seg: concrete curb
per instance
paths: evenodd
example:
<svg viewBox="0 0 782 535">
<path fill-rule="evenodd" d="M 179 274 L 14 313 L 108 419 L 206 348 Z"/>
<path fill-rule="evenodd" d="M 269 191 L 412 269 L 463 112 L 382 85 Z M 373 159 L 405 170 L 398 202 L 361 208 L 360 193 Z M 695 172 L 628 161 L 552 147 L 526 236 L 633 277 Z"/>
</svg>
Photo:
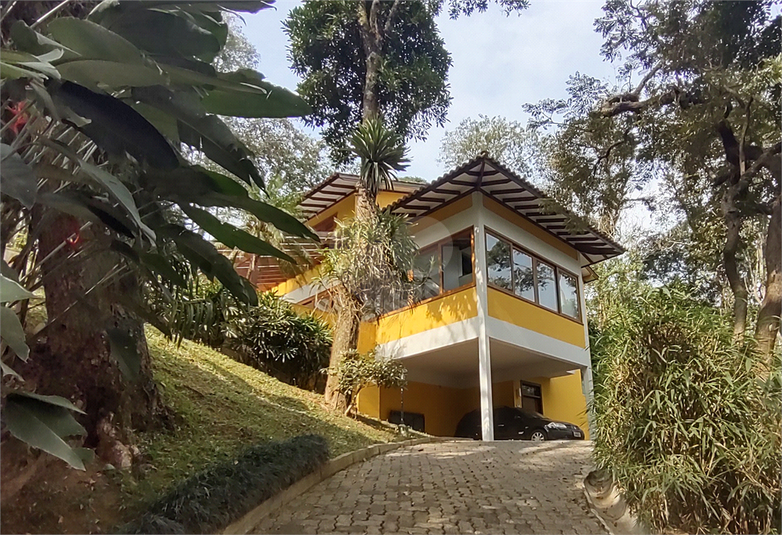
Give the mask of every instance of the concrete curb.
<svg viewBox="0 0 782 535">
<path fill-rule="evenodd" d="M 591 510 L 611 535 L 641 535 L 651 533 L 650 530 L 646 529 L 631 512 L 613 479 L 597 471 L 591 471 L 583 480 L 582 484 L 584 493 Z"/>
<path fill-rule="evenodd" d="M 346 453 L 329 461 L 318 470 L 303 478 L 262 503 L 236 521 L 227 526 L 221 533 L 228 535 L 244 535 L 250 532 L 262 520 L 270 514 L 293 500 L 317 484 L 350 466 L 356 463 L 361 462 L 380 454 L 384 454 L 396 449 L 427 443 L 443 441 L 440 437 L 427 437 L 400 442 L 376 444 L 360 450 Z"/>
</svg>

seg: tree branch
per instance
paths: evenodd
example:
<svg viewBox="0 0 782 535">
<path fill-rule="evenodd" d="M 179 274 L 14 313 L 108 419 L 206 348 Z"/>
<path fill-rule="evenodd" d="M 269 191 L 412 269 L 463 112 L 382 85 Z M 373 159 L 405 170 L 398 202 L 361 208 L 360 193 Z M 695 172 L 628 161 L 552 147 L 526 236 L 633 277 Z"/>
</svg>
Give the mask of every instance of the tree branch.
<svg viewBox="0 0 782 535">
<path fill-rule="evenodd" d="M 389 12 L 388 18 L 386 19 L 385 24 L 383 30 L 383 38 L 387 35 L 390 30 L 399 8 L 400 4 L 401 4 L 401 0 L 395 0 Z"/>
</svg>

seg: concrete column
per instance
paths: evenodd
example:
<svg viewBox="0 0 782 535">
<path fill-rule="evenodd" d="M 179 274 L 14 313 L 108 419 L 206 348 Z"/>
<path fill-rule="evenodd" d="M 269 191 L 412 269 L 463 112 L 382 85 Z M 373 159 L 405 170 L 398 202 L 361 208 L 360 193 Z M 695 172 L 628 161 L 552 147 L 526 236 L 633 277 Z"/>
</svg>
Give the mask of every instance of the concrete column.
<svg viewBox="0 0 782 535">
<path fill-rule="evenodd" d="M 475 264 L 474 268 L 475 274 L 477 302 L 477 316 L 479 324 L 478 343 L 480 397 L 481 405 L 481 418 L 482 440 L 489 441 L 494 441 L 493 416 L 492 381 L 491 366 L 490 345 L 486 327 L 488 312 L 488 299 L 485 240 L 485 233 L 482 214 L 482 194 L 475 192 L 473 196 L 473 206 L 479 206 L 478 219 L 474 228 Z"/>
<path fill-rule="evenodd" d="M 591 435 L 594 421 L 593 398 L 593 379 L 591 365 L 581 369 L 582 385 L 582 389 L 587 405 L 587 418 L 590 434 Z"/>
</svg>

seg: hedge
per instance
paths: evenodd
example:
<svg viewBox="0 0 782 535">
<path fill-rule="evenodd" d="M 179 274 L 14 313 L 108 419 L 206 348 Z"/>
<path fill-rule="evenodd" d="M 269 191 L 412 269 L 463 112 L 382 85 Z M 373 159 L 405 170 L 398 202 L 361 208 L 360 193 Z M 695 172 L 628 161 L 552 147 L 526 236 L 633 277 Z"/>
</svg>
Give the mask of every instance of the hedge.
<svg viewBox="0 0 782 535">
<path fill-rule="evenodd" d="M 248 512 L 253 508 L 322 466 L 329 458 L 328 446 L 325 438 L 317 435 L 304 435 L 280 442 L 271 442 L 252 446 L 233 459 L 215 464 L 181 482 L 149 506 L 147 511 L 137 520 L 118 529 L 123 533 L 205 533 L 218 531 Z"/>
</svg>

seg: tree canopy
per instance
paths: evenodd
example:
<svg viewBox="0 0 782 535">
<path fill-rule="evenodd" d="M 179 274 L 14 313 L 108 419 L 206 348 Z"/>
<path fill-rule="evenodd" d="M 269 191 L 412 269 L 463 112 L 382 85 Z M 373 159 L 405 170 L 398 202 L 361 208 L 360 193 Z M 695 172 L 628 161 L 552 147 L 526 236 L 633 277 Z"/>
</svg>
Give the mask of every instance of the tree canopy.
<svg viewBox="0 0 782 535">
<path fill-rule="evenodd" d="M 313 108 L 313 113 L 307 120 L 323 129 L 324 139 L 332 149 L 333 157 L 339 164 L 351 158 L 347 142 L 360 121 L 371 115 L 382 115 L 388 127 L 404 139 L 424 139 L 431 126 L 444 124 L 450 100 L 447 78 L 451 60 L 434 20 L 443 8 L 453 18 L 487 10 L 489 1 L 481 0 L 359 2 L 354 0 L 338 0 L 327 2 L 307 2 L 293 10 L 285 24 L 286 32 L 290 38 L 290 57 L 293 70 L 303 78 L 297 90 Z M 498 0 L 506 13 L 522 10 L 528 6 L 527 0 Z"/>
</svg>

